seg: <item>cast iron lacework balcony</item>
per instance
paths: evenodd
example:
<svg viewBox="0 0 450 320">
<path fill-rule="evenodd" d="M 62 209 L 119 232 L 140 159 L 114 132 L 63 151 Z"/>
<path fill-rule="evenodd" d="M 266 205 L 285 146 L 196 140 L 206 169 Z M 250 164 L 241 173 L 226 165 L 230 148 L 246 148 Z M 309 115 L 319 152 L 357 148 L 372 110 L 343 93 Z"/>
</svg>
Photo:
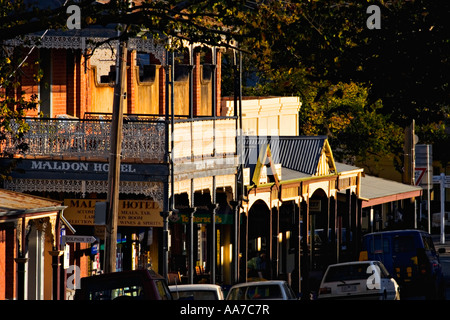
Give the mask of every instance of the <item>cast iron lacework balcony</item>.
<svg viewBox="0 0 450 320">
<path fill-rule="evenodd" d="M 22 156 L 26 157 L 79 159 L 92 160 L 109 159 L 111 123 L 110 114 L 90 114 L 86 119 L 58 118 L 26 118 L 30 129 L 19 142 L 8 135 L 2 142 L 1 148 L 5 151 L 14 152 L 16 146 L 20 143 L 26 143 L 28 148 Z M 174 123 L 174 145 L 173 156 L 174 162 L 179 163 L 207 158 L 223 157 L 236 154 L 236 137 L 235 118 L 229 117 L 211 118 L 207 117 L 190 119 L 177 118 Z M 137 161 L 151 163 L 160 163 L 164 162 L 165 144 L 165 124 L 163 115 L 125 115 L 123 124 L 122 161 Z M 169 124 L 169 140 L 171 130 Z"/>
</svg>

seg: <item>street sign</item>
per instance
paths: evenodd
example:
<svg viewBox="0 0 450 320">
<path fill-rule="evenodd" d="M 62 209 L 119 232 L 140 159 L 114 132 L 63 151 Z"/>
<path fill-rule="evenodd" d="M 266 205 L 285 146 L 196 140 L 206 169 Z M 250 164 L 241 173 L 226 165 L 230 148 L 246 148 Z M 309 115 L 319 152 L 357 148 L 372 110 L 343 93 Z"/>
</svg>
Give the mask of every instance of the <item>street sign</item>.
<svg viewBox="0 0 450 320">
<path fill-rule="evenodd" d="M 69 242 L 82 243 L 92 243 L 96 241 L 96 238 L 92 236 L 75 235 L 67 236 L 67 235 L 62 237 L 62 241 L 65 243 Z"/>
<path fill-rule="evenodd" d="M 418 186 L 419 186 L 426 172 L 427 167 L 416 167 L 415 170 L 415 185 Z"/>
<path fill-rule="evenodd" d="M 433 175 L 433 184 L 440 184 L 441 180 L 444 179 L 444 188 L 450 188 L 450 175 Z"/>
<path fill-rule="evenodd" d="M 432 145 L 419 144 L 421 145 L 415 145 L 415 170 L 414 175 L 415 173 L 416 184 L 426 190 L 430 190 L 433 189 L 433 182 L 431 181 L 432 171 L 432 161 L 433 163 L 432 154 Z"/>
<path fill-rule="evenodd" d="M 70 264 L 70 246 L 66 244 L 64 244 L 63 267 L 64 269 L 68 269 Z"/>
<path fill-rule="evenodd" d="M 450 176 L 448 175 L 446 175 L 444 179 L 444 184 L 445 188 L 450 188 Z"/>
<path fill-rule="evenodd" d="M 96 255 L 99 251 L 99 244 L 97 243 L 93 245 L 92 245 L 91 249 L 91 253 L 92 255 Z"/>
<path fill-rule="evenodd" d="M 441 207 L 440 214 L 441 234 L 441 238 L 440 243 L 443 244 L 445 243 L 445 188 L 450 188 L 450 176 L 446 176 L 443 172 L 439 175 L 434 175 L 433 178 L 433 183 L 436 184 L 440 184 L 440 201 Z"/>
</svg>

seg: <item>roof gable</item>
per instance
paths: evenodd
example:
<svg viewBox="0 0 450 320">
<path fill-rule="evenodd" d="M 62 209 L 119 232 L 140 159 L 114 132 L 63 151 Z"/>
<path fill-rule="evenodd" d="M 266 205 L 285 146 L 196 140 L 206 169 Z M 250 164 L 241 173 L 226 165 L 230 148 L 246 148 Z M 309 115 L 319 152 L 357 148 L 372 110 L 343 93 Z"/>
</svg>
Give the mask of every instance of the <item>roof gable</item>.
<svg viewBox="0 0 450 320">
<path fill-rule="evenodd" d="M 254 180 L 259 178 L 255 174 L 259 175 L 259 165 L 268 165 L 267 157 L 263 159 L 264 153 L 266 149 L 270 152 L 272 164 L 281 164 L 282 168 L 286 168 L 309 176 L 321 176 L 331 174 L 337 172 L 332 152 L 326 136 L 244 136 L 244 160 L 245 167 L 250 168 L 250 175 Z"/>
</svg>

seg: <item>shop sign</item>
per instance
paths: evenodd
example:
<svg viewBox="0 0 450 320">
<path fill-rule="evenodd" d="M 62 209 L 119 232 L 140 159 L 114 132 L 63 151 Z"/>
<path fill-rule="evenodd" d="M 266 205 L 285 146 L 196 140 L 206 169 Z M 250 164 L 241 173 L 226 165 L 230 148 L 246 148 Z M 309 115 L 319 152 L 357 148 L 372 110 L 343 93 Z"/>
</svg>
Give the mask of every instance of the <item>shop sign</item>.
<svg viewBox="0 0 450 320">
<path fill-rule="evenodd" d="M 211 214 L 205 213 L 203 214 L 195 214 L 193 218 L 193 222 L 196 224 L 210 224 L 211 222 Z M 215 223 L 218 224 L 233 224 L 233 215 L 231 214 L 216 214 L 215 219 Z M 189 223 L 189 215 L 187 214 L 179 214 L 176 216 L 171 217 L 171 221 L 177 223 Z"/>
<path fill-rule="evenodd" d="M 157 202 L 150 200 L 119 200 L 118 226 L 156 227 L 163 227 L 163 221 L 160 215 L 161 210 Z M 64 217 L 73 225 L 95 225 L 95 203 L 106 200 L 94 199 L 64 199 L 64 205 L 68 207 L 64 211 Z"/>
<path fill-rule="evenodd" d="M 78 172 L 82 171 L 91 172 L 101 172 L 105 173 L 109 172 L 109 164 L 107 163 L 82 162 L 62 161 L 53 161 L 31 160 L 31 170 L 46 170 L 61 171 Z M 120 166 L 121 172 L 130 173 L 136 173 L 136 168 L 131 164 L 121 164 Z"/>
</svg>

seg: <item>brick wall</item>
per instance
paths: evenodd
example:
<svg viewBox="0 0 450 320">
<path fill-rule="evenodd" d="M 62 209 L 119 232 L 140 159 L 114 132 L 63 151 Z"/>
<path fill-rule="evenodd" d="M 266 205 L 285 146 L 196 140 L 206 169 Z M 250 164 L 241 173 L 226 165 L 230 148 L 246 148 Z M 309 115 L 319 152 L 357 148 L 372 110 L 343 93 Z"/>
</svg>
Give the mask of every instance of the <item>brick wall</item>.
<svg viewBox="0 0 450 320">
<path fill-rule="evenodd" d="M 127 58 L 127 86 L 126 90 L 127 104 L 127 110 L 124 110 L 124 113 L 135 113 L 137 105 L 136 98 L 137 100 L 137 94 L 135 84 L 137 83 L 136 74 L 136 51 L 128 51 Z"/>
<path fill-rule="evenodd" d="M 67 110 L 67 77 L 66 54 L 66 50 L 62 49 L 53 49 L 51 57 L 52 57 L 52 82 L 51 86 L 52 102 L 52 114 L 49 116 L 54 117 L 59 114 L 65 114 Z"/>
<path fill-rule="evenodd" d="M 28 57 L 25 64 L 21 68 L 20 74 L 22 75 L 19 80 L 21 84 L 20 88 L 18 90 L 19 93 L 21 89 L 24 93 L 24 98 L 26 101 L 30 100 L 32 95 L 37 95 L 39 92 L 39 83 L 36 81 L 34 76 L 36 75 L 38 70 L 38 66 L 36 63 L 38 59 L 38 51 L 34 50 Z M 26 112 L 27 116 L 36 116 L 38 113 L 37 107 L 36 110 L 30 110 Z"/>
<path fill-rule="evenodd" d="M 60 114 L 67 114 L 81 118 L 83 118 L 86 112 L 92 111 L 92 101 L 90 93 L 91 87 L 89 74 L 90 66 L 90 59 L 86 60 L 79 50 L 71 52 L 61 49 L 53 49 L 51 52 L 52 65 L 51 72 L 51 100 L 51 106 L 52 112 L 51 117 L 55 117 Z M 136 51 L 128 52 L 127 87 L 127 109 L 123 112 L 130 113 L 135 113 L 138 105 L 136 87 L 132 84 L 136 84 L 137 76 L 135 68 L 136 64 Z M 22 90 L 24 90 L 27 98 L 39 93 L 39 83 L 33 80 L 33 76 L 37 71 L 36 63 L 38 55 L 38 50 L 32 53 L 28 59 L 28 64 L 22 68 L 24 75 L 22 79 Z M 201 74 L 201 53 L 196 49 L 193 55 L 194 60 L 193 79 L 193 103 L 194 115 L 200 115 L 200 111 L 202 99 Z M 166 90 L 165 81 L 166 81 L 165 70 L 162 68 L 159 73 L 159 105 L 158 109 L 160 114 L 165 114 L 165 109 Z M 217 63 L 216 68 L 217 77 L 216 82 L 216 114 L 220 115 L 221 87 L 221 53 L 218 49 L 216 59 Z M 152 55 L 150 55 L 150 64 L 160 64 L 160 62 Z M 211 63 L 211 51 L 208 51 L 205 57 L 207 63 Z M 37 116 L 37 109 L 36 111 L 27 113 L 28 116 Z"/>
<path fill-rule="evenodd" d="M 72 52 L 68 52 L 67 55 L 67 102 L 66 113 L 70 115 L 75 116 L 77 107 L 77 84 L 79 75 L 77 72 L 77 65 L 78 59 L 77 55 Z"/>
</svg>

